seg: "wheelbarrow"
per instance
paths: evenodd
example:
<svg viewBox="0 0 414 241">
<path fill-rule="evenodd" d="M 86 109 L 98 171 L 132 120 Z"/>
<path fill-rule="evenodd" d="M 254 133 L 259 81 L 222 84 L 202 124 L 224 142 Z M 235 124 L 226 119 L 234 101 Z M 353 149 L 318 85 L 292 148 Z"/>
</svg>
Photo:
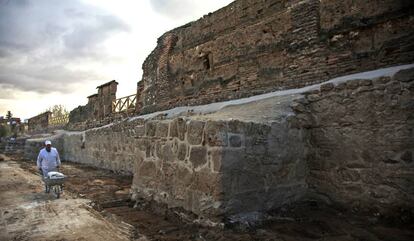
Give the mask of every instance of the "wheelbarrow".
<svg viewBox="0 0 414 241">
<path fill-rule="evenodd" d="M 66 177 L 65 175 L 59 172 L 53 171 L 52 172 L 48 172 L 48 174 L 44 177 L 43 178 L 44 184 L 45 182 L 45 187 L 46 193 L 50 193 L 48 192 L 52 191 L 56 197 L 58 199 L 63 191 L 63 185 L 65 181 Z"/>
</svg>

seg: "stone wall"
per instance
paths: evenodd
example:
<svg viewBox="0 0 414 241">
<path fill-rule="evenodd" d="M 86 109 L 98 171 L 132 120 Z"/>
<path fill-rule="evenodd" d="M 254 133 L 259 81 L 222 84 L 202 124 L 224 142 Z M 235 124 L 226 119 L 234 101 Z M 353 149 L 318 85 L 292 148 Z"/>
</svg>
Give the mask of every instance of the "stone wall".
<svg viewBox="0 0 414 241">
<path fill-rule="evenodd" d="M 330 84 L 323 84 L 319 90 L 306 93 L 305 98 L 293 104 L 299 126 L 308 130 L 310 147 L 307 162 L 310 171 L 307 180 L 310 189 L 316 194 L 328 201 L 359 210 L 364 209 L 393 212 L 404 207 L 412 208 L 414 201 L 414 90 L 414 68 L 400 71 L 392 77 L 384 77 L 373 79 L 357 79 L 336 85 Z"/>
<path fill-rule="evenodd" d="M 91 120 L 93 120 L 93 109 L 89 103 L 87 105 L 83 106 L 79 106 L 72 110 L 69 114 L 69 125 L 73 125 L 75 123 L 86 122 L 91 116 Z"/>
<path fill-rule="evenodd" d="M 291 129 L 285 121 L 259 124 L 251 122 L 210 120 L 178 117 L 174 119 L 162 120 L 147 120 L 139 119 L 121 122 L 110 125 L 81 132 L 68 132 L 62 137 L 64 144 L 64 159 L 87 164 L 134 175 L 132 188 L 134 199 L 154 200 L 172 207 L 180 207 L 199 215 L 215 219 L 244 212 L 268 210 L 299 199 L 305 192 L 306 187 L 305 178 L 306 174 L 305 153 L 302 131 L 298 129 Z"/>
<path fill-rule="evenodd" d="M 29 119 L 28 120 L 28 128 L 29 132 L 33 133 L 37 132 L 41 132 L 47 130 L 49 125 L 49 119 L 51 118 L 51 114 L 53 114 L 49 111 L 47 111 L 43 113 Z"/>
<path fill-rule="evenodd" d="M 141 113 L 146 113 L 178 106 L 202 104 L 243 97 L 281 89 L 295 88 L 322 82 L 337 76 L 374 69 L 381 67 L 414 62 L 414 33 L 413 2 L 405 0 L 366 1 L 358 0 L 336 0 L 332 1 L 308 0 L 303 1 L 293 0 L 238 0 L 225 7 L 198 20 L 168 32 L 159 38 L 157 46 L 143 64 L 143 71 L 141 101 L 138 106 L 142 106 Z"/>
<path fill-rule="evenodd" d="M 62 145 L 61 151 L 63 159 L 87 164 L 133 175 L 132 194 L 133 199 L 154 200 L 172 207 L 179 207 L 218 222 L 230 216 L 248 212 L 265 211 L 298 201 L 313 199 L 355 210 L 368 210 L 382 214 L 396 210 L 412 209 L 414 201 L 414 93 L 414 67 L 407 65 L 371 73 L 361 74 L 359 79 L 336 81 L 306 88 L 314 90 L 283 91 L 240 105 L 226 107 L 209 114 L 188 113 L 181 116 L 167 119 L 168 115 L 164 112 L 157 115 L 128 118 L 108 125 L 79 132 L 66 132 L 52 142 Z M 392 77 L 367 77 L 379 75 L 386 72 Z M 28 139 L 26 146 L 30 149 L 32 141 Z M 37 155 L 37 147 L 30 152 Z M 43 143 L 43 139 L 36 142 Z"/>
<path fill-rule="evenodd" d="M 64 159 L 70 161 L 86 164 L 114 171 L 128 174 L 132 174 L 134 162 L 136 154 L 135 149 L 134 137 L 130 135 L 127 129 L 124 130 L 122 125 L 118 124 L 110 127 L 96 128 L 80 132 L 68 132 L 63 136 L 65 152 Z"/>
<path fill-rule="evenodd" d="M 266 124 L 236 121 L 218 121 L 198 119 L 186 119 L 178 118 L 170 121 L 149 121 L 137 129 L 144 137 L 137 139 L 137 146 L 141 148 L 134 171 L 133 190 L 135 198 L 153 199 L 162 203 L 166 203 L 171 207 L 181 207 L 199 215 L 211 218 L 217 218 L 247 212 L 268 210 L 300 199 L 306 188 L 305 180 L 306 166 L 304 162 L 304 148 L 302 132 L 297 129 L 290 129 L 285 122 Z"/>
<path fill-rule="evenodd" d="M 56 148 L 57 148 L 58 151 L 61 158 L 62 159 L 64 159 L 64 149 L 65 151 L 63 140 L 63 135 L 64 134 L 60 133 L 59 134 L 51 135 L 47 135 L 40 137 L 35 138 L 27 139 L 24 144 L 24 156 L 26 159 L 33 160 L 35 163 L 40 150 L 46 146 L 44 144 L 46 140 L 50 140 L 52 142 L 52 146 Z"/>
</svg>

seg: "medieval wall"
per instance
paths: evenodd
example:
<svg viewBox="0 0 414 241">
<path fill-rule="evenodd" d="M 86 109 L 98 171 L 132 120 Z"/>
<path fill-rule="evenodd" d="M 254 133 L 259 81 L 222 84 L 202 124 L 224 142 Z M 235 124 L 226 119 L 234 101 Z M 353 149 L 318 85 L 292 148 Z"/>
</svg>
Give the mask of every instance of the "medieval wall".
<svg viewBox="0 0 414 241">
<path fill-rule="evenodd" d="M 414 33 L 413 2 L 405 0 L 367 1 L 358 0 L 334 1 L 304 0 L 237 0 L 226 7 L 205 16 L 201 19 L 168 32 L 158 39 L 158 45 L 143 64 L 143 70 L 142 113 L 178 106 L 200 104 L 238 98 L 281 89 L 295 88 L 322 82 L 337 76 L 374 69 L 381 67 L 414 62 Z"/>
<path fill-rule="evenodd" d="M 414 68 L 399 71 L 392 77 L 384 77 L 373 79 L 356 79 L 337 85 L 325 84 L 318 90 L 306 93 L 305 98 L 293 105 L 297 114 L 296 119 L 301 127 L 309 130 L 309 153 L 308 158 L 309 174 L 307 181 L 309 188 L 326 200 L 343 206 L 356 208 L 356 210 L 367 209 L 384 214 L 384 211 L 391 212 L 395 215 L 404 207 L 412 208 L 414 201 L 414 74 Z"/>
</svg>

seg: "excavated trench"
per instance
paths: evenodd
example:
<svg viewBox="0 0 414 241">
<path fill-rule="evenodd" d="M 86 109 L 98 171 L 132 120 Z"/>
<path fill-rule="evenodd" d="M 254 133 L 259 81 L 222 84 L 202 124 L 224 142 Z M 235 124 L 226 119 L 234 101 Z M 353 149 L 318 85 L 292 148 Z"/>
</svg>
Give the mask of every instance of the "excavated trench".
<svg viewBox="0 0 414 241">
<path fill-rule="evenodd" d="M 374 213 L 358 214 L 350 210 L 338 210 L 333 207 L 321 206 L 312 202 L 301 203 L 294 206 L 288 206 L 269 212 L 262 223 L 256 223 L 254 227 L 250 223 L 232 224 L 227 222 L 225 228 L 211 228 L 203 227 L 194 222 L 196 217 L 177 209 L 169 209 L 164 206 L 154 203 L 132 203 L 129 197 L 129 191 L 133 177 L 119 175 L 113 172 L 70 162 L 64 162 L 61 171 L 68 176 L 65 186 L 66 193 L 63 198 L 67 195 L 91 200 L 90 206 L 97 211 L 104 217 L 110 220 L 115 219 L 128 225 L 135 231 L 130 240 L 223 240 L 287 240 L 293 240 L 297 241 L 308 240 L 413 240 L 414 234 L 414 226 L 412 212 L 408 211 L 402 212 L 397 219 L 387 219 Z M 34 161 L 26 160 L 19 156 L 13 155 L 13 159 L 25 171 L 37 173 Z"/>
</svg>

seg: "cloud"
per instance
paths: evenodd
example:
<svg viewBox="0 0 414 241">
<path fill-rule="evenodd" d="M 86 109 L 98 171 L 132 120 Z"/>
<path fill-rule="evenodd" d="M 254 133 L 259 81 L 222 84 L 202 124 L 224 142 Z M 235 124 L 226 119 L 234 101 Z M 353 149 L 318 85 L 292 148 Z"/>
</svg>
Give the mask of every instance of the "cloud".
<svg viewBox="0 0 414 241">
<path fill-rule="evenodd" d="M 151 0 L 150 2 L 153 9 L 155 11 L 170 18 L 182 18 L 183 16 L 187 16 L 193 10 L 198 6 L 192 1 L 190 0 Z"/>
<path fill-rule="evenodd" d="M 75 71 L 71 70 L 63 66 L 57 66 L 49 65 L 51 66 L 37 67 L 29 67 L 23 70 L 9 69 L 0 66 L 0 82 L 4 87 L 8 87 L 8 89 L 15 89 L 23 91 L 28 91 L 42 93 L 60 92 L 64 93 L 73 91 L 73 87 L 77 84 L 87 81 L 93 81 L 102 78 L 100 75 L 92 72 L 75 70 Z"/>
<path fill-rule="evenodd" d="M 191 0 L 150 0 L 150 4 L 154 11 L 169 18 L 174 19 L 188 19 L 195 20 L 203 15 L 216 10 L 220 7 L 223 7 L 223 4 L 227 4 L 231 2 L 231 0 L 211 0 L 207 1 Z"/>
<path fill-rule="evenodd" d="M 110 35 L 119 31 L 127 31 L 130 29 L 122 21 L 109 15 L 98 15 L 100 16 L 95 16 L 95 18 L 87 24 L 82 23 L 78 25 L 69 33 L 64 35 L 63 39 L 65 46 L 71 50 L 83 50 L 90 47 L 100 43 Z"/>
<path fill-rule="evenodd" d="M 0 0 L 0 88 L 5 88 L 23 91 L 31 91 L 42 93 L 50 91 L 65 92 L 71 91 L 76 84 L 81 84 L 89 80 L 95 80 L 101 77 L 97 70 L 88 66 L 103 64 L 111 59 L 105 46 L 105 41 L 115 34 L 130 32 L 129 26 L 119 18 L 101 9 L 75 0 L 67 1 L 31 0 Z"/>
</svg>

